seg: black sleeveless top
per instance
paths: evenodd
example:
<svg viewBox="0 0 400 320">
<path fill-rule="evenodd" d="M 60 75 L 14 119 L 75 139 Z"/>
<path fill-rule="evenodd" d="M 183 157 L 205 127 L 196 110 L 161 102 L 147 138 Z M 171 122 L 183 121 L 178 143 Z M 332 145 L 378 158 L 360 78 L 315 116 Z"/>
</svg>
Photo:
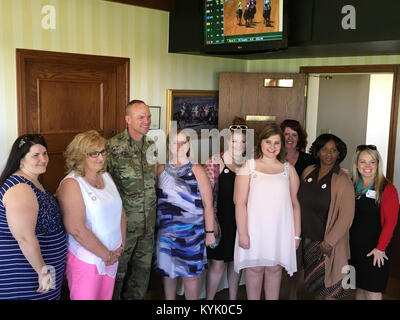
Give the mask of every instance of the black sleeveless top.
<svg viewBox="0 0 400 320">
<path fill-rule="evenodd" d="M 225 262 L 229 262 L 233 261 L 236 232 L 235 206 L 233 200 L 234 185 L 236 176 L 235 172 L 231 171 L 225 164 L 224 168 L 219 175 L 218 180 L 217 210 L 217 217 L 220 225 L 222 237 L 218 246 L 214 249 L 207 248 L 207 255 L 209 259 L 222 260 Z"/>
</svg>

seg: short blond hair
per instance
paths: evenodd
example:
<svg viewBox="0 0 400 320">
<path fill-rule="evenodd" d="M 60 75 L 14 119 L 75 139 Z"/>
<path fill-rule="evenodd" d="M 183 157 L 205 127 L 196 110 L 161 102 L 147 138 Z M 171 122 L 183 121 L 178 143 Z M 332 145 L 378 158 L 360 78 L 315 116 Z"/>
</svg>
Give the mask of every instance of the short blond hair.
<svg viewBox="0 0 400 320">
<path fill-rule="evenodd" d="M 101 136 L 98 132 L 94 130 L 90 130 L 76 135 L 72 141 L 68 145 L 63 155 L 65 159 L 66 165 L 67 174 L 73 171 L 79 176 L 85 176 L 85 160 L 89 152 L 91 152 L 100 147 L 104 147 L 106 140 L 105 138 Z M 100 172 L 106 172 L 106 160 L 104 166 Z"/>
</svg>

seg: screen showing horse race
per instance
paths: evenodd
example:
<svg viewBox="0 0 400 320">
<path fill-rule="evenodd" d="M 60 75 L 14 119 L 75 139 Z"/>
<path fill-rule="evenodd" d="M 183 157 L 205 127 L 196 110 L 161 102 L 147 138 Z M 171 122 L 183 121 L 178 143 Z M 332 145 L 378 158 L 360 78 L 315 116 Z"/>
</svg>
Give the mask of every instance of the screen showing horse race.
<svg viewBox="0 0 400 320">
<path fill-rule="evenodd" d="M 279 42 L 283 40 L 284 36 L 284 11 L 283 4 L 284 0 L 251 0 L 247 1 L 239 0 L 204 0 L 204 45 L 206 50 L 211 47 L 216 48 L 220 46 L 228 45 L 232 48 L 240 49 L 250 43 L 258 43 L 275 42 L 279 47 Z"/>
</svg>

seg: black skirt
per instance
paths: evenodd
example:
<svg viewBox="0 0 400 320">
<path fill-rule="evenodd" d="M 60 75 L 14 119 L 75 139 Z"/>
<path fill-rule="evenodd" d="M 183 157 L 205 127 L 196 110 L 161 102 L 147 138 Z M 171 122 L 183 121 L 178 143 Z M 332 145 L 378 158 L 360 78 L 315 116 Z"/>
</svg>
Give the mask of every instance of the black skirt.
<svg viewBox="0 0 400 320">
<path fill-rule="evenodd" d="M 390 242 L 385 251 L 389 260 L 384 260 L 384 265 L 379 268 L 377 265 L 373 267 L 373 255 L 367 257 L 367 254 L 371 252 L 377 245 L 382 229 L 380 219 L 380 206 L 375 205 L 375 200 L 367 197 L 364 195 L 356 200 L 355 216 L 350 231 L 350 239 L 351 257 L 350 264 L 355 267 L 356 277 L 356 287 L 362 289 L 372 292 L 381 292 L 385 291 L 389 275 L 389 269 L 391 254 L 391 245 Z"/>
</svg>

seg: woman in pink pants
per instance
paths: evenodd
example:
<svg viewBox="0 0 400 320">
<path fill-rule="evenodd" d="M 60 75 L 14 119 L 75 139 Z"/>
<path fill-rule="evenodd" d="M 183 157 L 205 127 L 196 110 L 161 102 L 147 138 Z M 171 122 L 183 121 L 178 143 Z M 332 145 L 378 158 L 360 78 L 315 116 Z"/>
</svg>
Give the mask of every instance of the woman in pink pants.
<svg viewBox="0 0 400 320">
<path fill-rule="evenodd" d="M 122 206 L 122 202 L 117 189 L 110 175 L 105 172 L 105 139 L 96 131 L 91 130 L 77 135 L 68 146 L 64 155 L 68 172 L 67 176 L 62 180 L 57 191 L 57 195 L 63 214 L 63 221 L 68 234 L 68 250 L 66 272 L 70 293 L 71 300 L 111 300 L 118 266 L 118 259 L 124 249 L 125 237 L 125 214 Z"/>
</svg>

